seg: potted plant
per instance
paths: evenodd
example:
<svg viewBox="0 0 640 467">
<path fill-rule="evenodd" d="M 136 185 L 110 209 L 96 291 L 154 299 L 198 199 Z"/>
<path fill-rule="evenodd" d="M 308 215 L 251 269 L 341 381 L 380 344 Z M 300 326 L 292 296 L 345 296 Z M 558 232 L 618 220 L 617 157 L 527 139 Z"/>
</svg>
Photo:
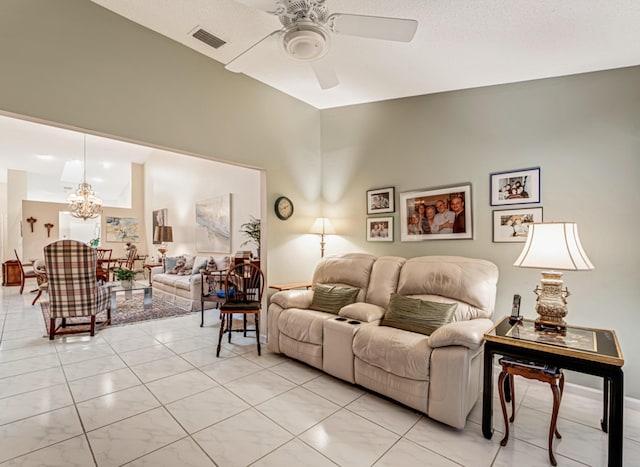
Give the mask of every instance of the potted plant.
<svg viewBox="0 0 640 467">
<path fill-rule="evenodd" d="M 261 225 L 261 221 L 253 216 L 250 216 L 250 221 L 245 223 L 241 225 L 240 231 L 249 239 L 242 243 L 241 246 L 251 243 L 255 244 L 257 248 L 257 257 L 261 256 L 260 255 Z"/>
<path fill-rule="evenodd" d="M 120 282 L 123 287 L 132 287 L 132 280 L 134 280 L 136 276 L 136 272 L 130 269 L 124 268 L 118 268 L 115 273 L 116 279 Z"/>
</svg>

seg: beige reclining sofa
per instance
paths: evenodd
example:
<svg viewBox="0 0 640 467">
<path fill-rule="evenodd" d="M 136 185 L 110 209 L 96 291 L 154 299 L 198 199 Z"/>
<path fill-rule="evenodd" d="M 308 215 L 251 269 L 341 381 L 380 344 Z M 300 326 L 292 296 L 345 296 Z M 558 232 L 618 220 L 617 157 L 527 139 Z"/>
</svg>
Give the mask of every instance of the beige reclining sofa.
<svg viewBox="0 0 640 467">
<path fill-rule="evenodd" d="M 484 260 L 450 256 L 428 256 L 408 259 L 388 256 L 382 257 L 359 253 L 323 258 L 315 269 L 312 283 L 359 289 L 356 301 L 341 308 L 337 314 L 311 309 L 314 290 L 288 290 L 272 294 L 268 311 L 268 348 L 308 364 L 346 381 L 357 384 L 394 399 L 452 427 L 464 428 L 468 414 L 479 397 L 482 368 L 483 334 L 492 327 L 491 317 L 494 311 L 498 273 L 496 265 Z M 429 335 L 404 330 L 380 324 L 393 293 L 430 302 L 456 304 L 452 321 L 439 327 Z"/>
</svg>

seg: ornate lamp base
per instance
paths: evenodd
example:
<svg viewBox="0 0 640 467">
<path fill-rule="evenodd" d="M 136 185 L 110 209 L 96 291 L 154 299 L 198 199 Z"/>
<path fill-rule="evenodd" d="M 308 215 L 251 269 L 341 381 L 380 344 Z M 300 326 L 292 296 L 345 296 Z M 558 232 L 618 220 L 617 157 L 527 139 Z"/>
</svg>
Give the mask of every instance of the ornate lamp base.
<svg viewBox="0 0 640 467">
<path fill-rule="evenodd" d="M 566 332 L 566 323 L 564 319 L 568 312 L 566 299 L 570 294 L 567 288 L 563 289 L 562 273 L 557 271 L 542 271 L 541 286 L 537 286 L 534 292 L 538 297 L 536 303 L 536 311 L 539 316 L 535 322 L 535 329 L 556 331 L 562 333 Z"/>
</svg>

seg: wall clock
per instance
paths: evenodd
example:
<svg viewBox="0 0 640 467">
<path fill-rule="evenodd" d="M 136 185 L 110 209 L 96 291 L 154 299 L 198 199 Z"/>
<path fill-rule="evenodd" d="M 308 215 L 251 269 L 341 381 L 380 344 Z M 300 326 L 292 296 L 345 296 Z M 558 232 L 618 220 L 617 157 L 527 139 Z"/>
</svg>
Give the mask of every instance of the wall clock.
<svg viewBox="0 0 640 467">
<path fill-rule="evenodd" d="M 274 207 L 276 216 L 281 220 L 285 220 L 289 219 L 292 215 L 294 211 L 294 206 L 291 200 L 284 196 L 282 196 L 276 199 Z"/>
</svg>

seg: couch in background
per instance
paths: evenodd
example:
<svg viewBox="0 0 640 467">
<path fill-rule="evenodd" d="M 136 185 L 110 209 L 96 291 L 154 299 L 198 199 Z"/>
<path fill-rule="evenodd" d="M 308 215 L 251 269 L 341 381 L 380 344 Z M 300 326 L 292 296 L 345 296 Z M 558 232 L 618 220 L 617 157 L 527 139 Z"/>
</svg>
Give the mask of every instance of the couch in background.
<svg viewBox="0 0 640 467">
<path fill-rule="evenodd" d="M 213 266 L 218 270 L 226 270 L 230 263 L 230 257 L 226 255 L 182 255 L 174 257 L 165 258 L 164 265 L 151 268 L 151 280 L 153 292 L 153 296 L 159 298 L 186 310 L 195 311 L 201 311 L 201 280 L 200 269 L 209 267 L 210 271 Z M 212 302 L 211 307 L 216 306 Z"/>
<path fill-rule="evenodd" d="M 368 254 L 355 253 L 323 258 L 315 269 L 312 282 L 315 290 L 288 290 L 272 294 L 268 311 L 268 346 L 270 350 L 290 356 L 344 380 L 363 386 L 425 413 L 431 418 L 457 428 L 464 427 L 467 416 L 479 397 L 482 369 L 483 336 L 493 325 L 491 318 L 494 311 L 498 270 L 494 264 L 485 260 L 450 256 L 430 256 L 407 259 L 398 257 L 376 257 Z M 421 333 L 409 331 L 413 325 L 396 324 L 403 319 L 391 319 L 397 302 L 408 302 L 428 311 L 444 319 L 444 323 Z M 314 297 L 320 290 L 330 304 L 336 290 L 342 294 L 347 289 L 356 289 L 355 302 L 341 306 L 340 302 L 335 313 L 322 311 L 328 303 L 318 304 Z M 400 312 L 411 317 L 406 308 Z"/>
</svg>

